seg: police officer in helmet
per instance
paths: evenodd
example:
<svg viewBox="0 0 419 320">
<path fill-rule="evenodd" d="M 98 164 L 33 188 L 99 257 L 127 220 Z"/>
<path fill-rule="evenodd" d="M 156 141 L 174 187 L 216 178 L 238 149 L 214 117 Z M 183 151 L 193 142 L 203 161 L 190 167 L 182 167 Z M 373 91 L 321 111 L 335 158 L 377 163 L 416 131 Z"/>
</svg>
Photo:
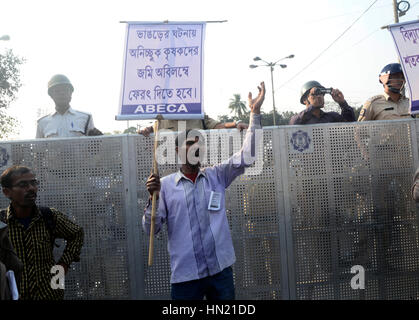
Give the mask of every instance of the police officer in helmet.
<svg viewBox="0 0 419 320">
<path fill-rule="evenodd" d="M 306 106 L 306 109 L 291 118 L 289 125 L 310 124 L 335 122 L 356 121 L 353 109 L 347 103 L 341 91 L 331 88 L 327 89 L 318 82 L 316 81 L 309 81 L 304 84 L 301 89 L 300 103 Z M 320 109 L 324 108 L 324 97 L 326 93 L 330 93 L 334 101 L 338 103 L 341 109 L 341 114 L 334 112 L 325 112 Z"/>
<path fill-rule="evenodd" d="M 94 126 L 92 117 L 90 113 L 81 112 L 71 108 L 70 104 L 74 88 L 71 82 L 65 75 L 57 74 L 52 77 L 48 83 L 48 93 L 54 102 L 55 104 L 55 112 L 39 119 L 38 121 L 36 137 L 37 138 L 69 137 L 101 135 L 102 133 L 97 129 Z"/>
<path fill-rule="evenodd" d="M 367 100 L 362 109 L 359 116 L 358 121 L 379 120 L 388 120 L 410 118 L 409 109 L 409 99 L 404 96 L 404 87 L 406 82 L 400 63 L 392 63 L 385 66 L 379 75 L 379 82 L 383 85 L 384 93 L 380 95 L 377 95 Z"/>
</svg>

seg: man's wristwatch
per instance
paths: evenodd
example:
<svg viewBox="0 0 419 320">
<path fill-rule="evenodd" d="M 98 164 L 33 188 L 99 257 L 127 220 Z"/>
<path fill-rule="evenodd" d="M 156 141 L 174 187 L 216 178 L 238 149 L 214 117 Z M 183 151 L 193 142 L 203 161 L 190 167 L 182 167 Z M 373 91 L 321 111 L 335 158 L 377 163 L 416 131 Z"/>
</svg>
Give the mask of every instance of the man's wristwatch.
<svg viewBox="0 0 419 320">
<path fill-rule="evenodd" d="M 239 121 L 235 121 L 236 129 L 238 125 L 238 124 L 242 122 L 241 120 L 237 120 Z"/>
</svg>

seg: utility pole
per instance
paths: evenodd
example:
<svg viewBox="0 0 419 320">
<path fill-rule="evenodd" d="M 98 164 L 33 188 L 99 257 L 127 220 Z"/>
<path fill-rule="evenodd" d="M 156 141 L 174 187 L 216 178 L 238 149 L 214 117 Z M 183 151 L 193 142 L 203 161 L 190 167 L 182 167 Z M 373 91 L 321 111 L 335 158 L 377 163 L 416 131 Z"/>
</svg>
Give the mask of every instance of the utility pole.
<svg viewBox="0 0 419 320">
<path fill-rule="evenodd" d="M 397 24 L 399 23 L 399 17 L 401 17 L 405 15 L 409 10 L 411 6 L 410 7 L 410 3 L 406 0 L 393 0 L 393 9 L 394 19 L 394 23 Z M 380 28 L 383 29 L 388 29 L 388 26 L 384 26 Z"/>
<path fill-rule="evenodd" d="M 394 20 L 396 24 L 399 23 L 399 19 L 398 6 L 397 0 L 393 0 L 393 6 Z M 400 63 L 400 58 L 398 58 L 398 62 Z M 403 90 L 404 92 L 404 89 Z"/>
<path fill-rule="evenodd" d="M 271 74 L 272 95 L 273 105 L 273 125 L 276 126 L 276 111 L 275 104 L 274 91 L 274 87 L 273 74 L 274 68 L 271 64 L 270 68 Z"/>
<path fill-rule="evenodd" d="M 393 0 L 393 8 L 395 23 L 399 23 L 398 5 L 397 0 Z"/>
</svg>

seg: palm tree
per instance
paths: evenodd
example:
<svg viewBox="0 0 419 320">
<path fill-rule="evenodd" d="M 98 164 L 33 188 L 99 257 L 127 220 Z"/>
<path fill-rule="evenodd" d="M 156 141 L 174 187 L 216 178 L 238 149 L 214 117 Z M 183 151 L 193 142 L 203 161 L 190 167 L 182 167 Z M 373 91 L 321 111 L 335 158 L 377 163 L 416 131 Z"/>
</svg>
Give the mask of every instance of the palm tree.
<svg viewBox="0 0 419 320">
<path fill-rule="evenodd" d="M 241 101 L 241 95 L 239 94 L 233 94 L 234 98 L 232 99 L 230 99 L 229 109 L 239 118 L 241 118 L 246 111 L 247 108 L 244 101 Z"/>
</svg>

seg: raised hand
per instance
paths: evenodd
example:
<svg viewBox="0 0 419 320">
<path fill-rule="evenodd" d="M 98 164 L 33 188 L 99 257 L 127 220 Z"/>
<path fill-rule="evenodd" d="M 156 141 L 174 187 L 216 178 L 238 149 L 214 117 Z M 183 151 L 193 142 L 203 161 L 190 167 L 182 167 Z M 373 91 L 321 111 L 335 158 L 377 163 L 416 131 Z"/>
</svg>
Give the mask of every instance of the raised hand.
<svg viewBox="0 0 419 320">
<path fill-rule="evenodd" d="M 248 95 L 249 107 L 250 108 L 252 113 L 259 114 L 260 114 L 260 110 L 264 100 L 265 96 L 265 87 L 264 82 L 261 82 L 259 87 L 258 85 L 258 89 L 259 91 L 258 96 L 254 99 L 252 99 L 252 94 L 250 91 Z"/>
<path fill-rule="evenodd" d="M 334 101 L 338 103 L 342 103 L 345 102 L 344 96 L 342 92 L 341 91 L 337 89 L 333 89 L 331 95 Z"/>
<path fill-rule="evenodd" d="M 146 127 L 138 130 L 137 133 L 140 134 L 145 135 L 143 136 L 149 137 L 150 133 L 154 132 L 153 131 L 153 127 L 151 125 L 150 127 Z"/>
</svg>

